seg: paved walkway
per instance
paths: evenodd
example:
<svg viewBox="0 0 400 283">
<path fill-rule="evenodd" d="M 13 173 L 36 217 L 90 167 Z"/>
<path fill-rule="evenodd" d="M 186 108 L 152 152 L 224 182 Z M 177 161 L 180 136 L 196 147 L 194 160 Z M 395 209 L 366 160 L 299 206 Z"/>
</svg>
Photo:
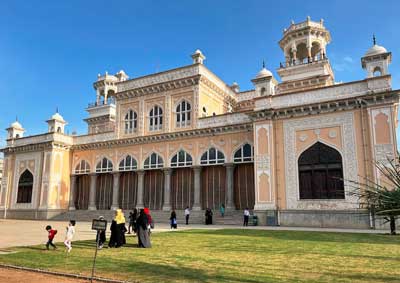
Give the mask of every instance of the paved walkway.
<svg viewBox="0 0 400 283">
<path fill-rule="evenodd" d="M 43 244 L 47 241 L 47 232 L 45 229 L 46 225 L 51 225 L 53 228 L 58 230 L 58 234 L 56 235 L 55 242 L 63 242 L 65 235 L 65 230 L 68 222 L 50 221 L 16 220 L 6 220 L 0 219 L 0 252 L 5 252 L 1 250 L 9 247 L 18 246 L 25 246 Z M 340 229 L 322 228 L 287 227 L 276 227 L 260 226 L 244 228 L 240 226 L 228 225 L 213 225 L 209 226 L 195 224 L 197 225 L 180 225 L 177 230 L 194 229 L 224 229 L 231 228 L 244 229 L 267 230 L 309 231 L 334 232 L 367 233 L 389 233 L 389 231 L 383 230 Z M 91 222 L 78 222 L 76 225 L 76 234 L 74 240 L 84 240 L 95 239 L 95 231 L 91 231 Z M 169 231 L 169 224 L 156 224 L 155 232 Z"/>
</svg>

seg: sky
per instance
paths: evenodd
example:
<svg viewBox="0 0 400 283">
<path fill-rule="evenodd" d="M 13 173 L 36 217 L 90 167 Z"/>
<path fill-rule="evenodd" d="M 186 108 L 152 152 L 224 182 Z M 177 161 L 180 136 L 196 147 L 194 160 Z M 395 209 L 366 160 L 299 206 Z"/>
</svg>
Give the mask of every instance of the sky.
<svg viewBox="0 0 400 283">
<path fill-rule="evenodd" d="M 115 73 L 122 69 L 132 78 L 191 64 L 190 55 L 199 48 L 206 57 L 205 65 L 228 84 L 236 81 L 242 90 L 252 89 L 251 80 L 261 68 L 264 59 L 267 67 L 278 78 L 276 70 L 284 59 L 283 53 L 278 45 L 284 28 L 289 27 L 291 20 L 302 23 L 309 15 L 314 22 L 324 18 L 324 24 L 331 33 L 332 41 L 327 47 L 327 53 L 334 71 L 336 81 L 346 82 L 365 78 L 366 74 L 361 67 L 360 59 L 372 44 L 372 35 L 376 34 L 377 42 L 393 53 L 393 62 L 390 67 L 394 89 L 400 88 L 400 60 L 400 23 L 398 19 L 400 1 L 279 1 L 231 0 L 173 1 L 106 1 L 100 0 L 28 1 L 15 0 L 0 2 L 0 107 L 0 146 L 5 145 L 6 129 L 17 117 L 26 130 L 25 136 L 47 132 L 46 120 L 59 108 L 60 113 L 68 122 L 67 131 L 85 135 L 87 128 L 85 121 L 87 104 L 94 101 L 96 96 L 93 86 L 98 73 Z"/>
</svg>

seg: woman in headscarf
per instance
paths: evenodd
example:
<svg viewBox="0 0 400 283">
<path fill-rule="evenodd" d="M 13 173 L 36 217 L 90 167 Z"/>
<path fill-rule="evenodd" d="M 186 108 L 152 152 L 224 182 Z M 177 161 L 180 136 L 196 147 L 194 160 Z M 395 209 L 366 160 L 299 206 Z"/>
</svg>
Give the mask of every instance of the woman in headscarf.
<svg viewBox="0 0 400 283">
<path fill-rule="evenodd" d="M 126 244 L 125 234 L 126 230 L 125 223 L 125 218 L 123 213 L 121 209 L 116 209 L 116 214 L 114 220 L 113 220 L 110 228 L 111 232 L 110 242 L 109 243 L 109 247 L 114 247 L 118 248 Z"/>
<path fill-rule="evenodd" d="M 208 207 L 205 213 L 205 224 L 207 225 L 211 225 L 212 223 L 212 219 L 213 213 L 211 209 L 209 208 Z"/>
<path fill-rule="evenodd" d="M 139 217 L 138 218 L 136 222 L 137 228 L 138 243 L 138 247 L 145 248 L 149 248 L 151 247 L 150 234 L 149 236 L 148 226 L 149 224 L 148 217 L 145 212 L 144 209 L 140 209 Z"/>
<path fill-rule="evenodd" d="M 153 219 L 152 219 L 149 208 L 144 208 L 144 213 L 147 217 L 148 221 L 148 229 L 149 233 L 151 233 L 151 229 L 155 228 L 154 227 Z"/>
</svg>

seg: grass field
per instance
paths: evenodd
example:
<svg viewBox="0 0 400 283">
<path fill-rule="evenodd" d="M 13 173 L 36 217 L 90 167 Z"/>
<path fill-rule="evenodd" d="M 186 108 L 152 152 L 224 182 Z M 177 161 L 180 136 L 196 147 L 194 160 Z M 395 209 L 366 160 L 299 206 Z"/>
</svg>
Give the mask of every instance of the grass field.
<svg viewBox="0 0 400 283">
<path fill-rule="evenodd" d="M 104 249 L 99 251 L 96 272 L 97 276 L 144 282 L 246 282 L 251 283 L 264 282 L 400 282 L 400 237 L 385 235 L 286 231 L 227 230 L 193 230 L 152 234 L 153 249 L 139 249 L 134 246 L 136 238 L 128 236 L 128 245 L 121 249 Z M 43 246 L 14 248 L 18 253 L 0 255 L 0 262 L 10 264 L 72 273 L 89 274 L 94 252 L 94 241 L 74 242 L 71 254 L 67 255 L 60 243 L 57 251 L 45 251 Z"/>
</svg>

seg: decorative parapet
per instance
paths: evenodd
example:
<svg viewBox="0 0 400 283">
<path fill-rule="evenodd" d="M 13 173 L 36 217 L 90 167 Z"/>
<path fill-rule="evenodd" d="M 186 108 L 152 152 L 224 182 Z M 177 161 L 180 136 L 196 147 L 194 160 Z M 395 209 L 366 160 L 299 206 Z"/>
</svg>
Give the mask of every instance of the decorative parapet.
<svg viewBox="0 0 400 283">
<path fill-rule="evenodd" d="M 352 83 L 339 84 L 337 85 L 300 92 L 280 95 L 268 96 L 261 98 L 257 98 L 255 102 L 255 110 L 265 109 L 269 109 L 271 108 L 276 109 L 301 105 L 307 105 L 315 103 L 337 100 L 361 96 L 373 93 L 377 93 L 391 90 L 391 76 L 382 76 Z"/>
<path fill-rule="evenodd" d="M 118 83 L 117 86 L 118 92 L 121 92 L 133 89 L 140 88 L 157 84 L 162 83 L 178 80 L 183 78 L 195 76 L 199 73 L 199 65 L 190 65 L 184 67 L 171 70 L 151 75 L 141 77 L 134 79 L 129 80 Z"/>
<path fill-rule="evenodd" d="M 110 116 L 115 117 L 116 115 L 116 108 L 115 104 L 101 104 L 103 105 L 89 106 L 86 110 L 89 114 L 88 120 L 89 119 L 94 118 L 102 116 Z"/>
<path fill-rule="evenodd" d="M 31 136 L 15 139 L 11 139 L 7 140 L 7 147 L 16 147 L 34 144 L 37 144 L 51 142 L 68 145 L 72 145 L 73 141 L 72 137 L 64 134 L 56 133 L 48 133 L 44 134 Z"/>
<path fill-rule="evenodd" d="M 106 133 L 95 134 L 78 136 L 74 136 L 73 139 L 73 144 L 76 145 L 92 143 L 109 141 L 110 140 L 116 139 L 117 137 L 115 132 L 104 132 Z"/>
<path fill-rule="evenodd" d="M 256 94 L 255 90 L 249 90 L 251 91 L 247 91 L 241 92 L 236 94 L 236 99 L 238 103 L 243 101 L 250 100 L 254 98 L 255 98 Z"/>
<path fill-rule="evenodd" d="M 197 128 L 201 129 L 202 128 L 208 128 L 215 127 L 232 125 L 237 124 L 242 124 L 251 122 L 250 118 L 244 113 L 230 113 L 232 114 L 227 114 L 221 115 L 202 118 L 199 118 L 197 124 Z"/>
</svg>

